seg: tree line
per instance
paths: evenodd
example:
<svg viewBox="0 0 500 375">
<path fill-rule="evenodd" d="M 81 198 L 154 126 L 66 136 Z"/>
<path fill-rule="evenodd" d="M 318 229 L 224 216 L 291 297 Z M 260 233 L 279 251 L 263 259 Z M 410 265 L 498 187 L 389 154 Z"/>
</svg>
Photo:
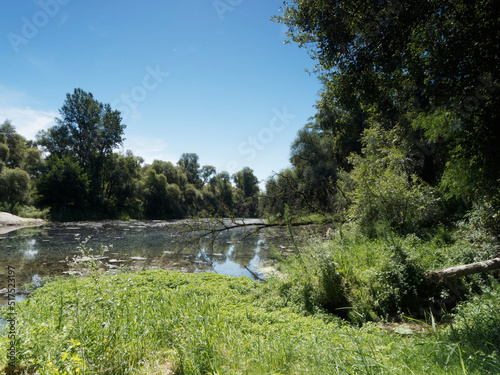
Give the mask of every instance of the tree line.
<svg viewBox="0 0 500 375">
<path fill-rule="evenodd" d="M 198 154 L 192 153 L 183 153 L 176 165 L 167 161 L 156 160 L 151 164 L 145 164 L 143 159 L 129 151 L 122 153 L 114 152 L 123 142 L 124 126 L 119 112 L 95 99 L 92 94 L 76 88 L 73 93 L 67 95 L 55 125 L 38 133 L 35 141 L 29 141 L 17 133 L 13 124 L 7 120 L 0 127 L 0 200 L 3 210 L 13 211 L 17 207 L 24 205 L 35 205 L 40 209 L 50 210 L 50 217 L 55 220 L 67 220 L 115 218 L 177 219 L 195 215 L 208 216 L 232 216 L 254 217 L 258 215 L 259 182 L 251 169 L 246 167 L 232 175 L 224 171 L 217 173 L 216 168 L 210 165 L 200 166 Z"/>
<path fill-rule="evenodd" d="M 280 15 L 273 18 L 288 28 L 288 40 L 307 50 L 317 64 L 314 72 L 323 83 L 315 114 L 298 134 L 291 148 L 291 166 L 266 182 L 266 208 L 273 215 L 283 215 L 285 203 L 293 208 L 293 212 L 316 212 L 332 215 L 337 219 L 356 223 L 369 232 L 382 222 L 396 229 L 410 231 L 448 223 L 463 217 L 472 209 L 481 207 L 485 221 L 499 229 L 500 187 L 500 95 L 498 71 L 500 64 L 500 37 L 496 30 L 500 23 L 493 0 L 468 1 L 434 0 L 422 2 L 335 0 L 293 0 L 285 4 Z"/>
</svg>

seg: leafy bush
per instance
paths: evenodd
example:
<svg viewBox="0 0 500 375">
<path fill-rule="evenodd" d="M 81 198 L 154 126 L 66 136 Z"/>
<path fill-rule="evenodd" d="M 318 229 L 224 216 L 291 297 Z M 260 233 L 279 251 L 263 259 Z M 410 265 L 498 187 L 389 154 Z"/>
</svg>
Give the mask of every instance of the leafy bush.
<svg viewBox="0 0 500 375">
<path fill-rule="evenodd" d="M 500 353 L 500 285 L 497 281 L 493 281 L 492 286 L 486 290 L 484 294 L 476 296 L 469 301 L 459 305 L 455 317 L 455 323 L 451 330 L 451 337 L 465 346 L 469 346 L 472 350 L 490 354 L 495 352 L 498 357 Z"/>
<path fill-rule="evenodd" d="M 19 168 L 12 169 L 4 168 L 0 173 L 0 202 L 4 201 L 13 204 L 17 203 L 21 204 L 29 204 L 31 199 L 31 183 L 29 174 L 25 171 Z"/>
<path fill-rule="evenodd" d="M 415 259 L 410 259 L 400 246 L 394 245 L 389 247 L 390 259 L 384 263 L 381 269 L 375 272 L 374 282 L 372 287 L 374 295 L 375 307 L 379 315 L 387 318 L 390 317 L 398 316 L 404 312 L 420 312 L 425 309 L 421 305 L 427 301 L 430 284 L 425 282 L 424 275 L 425 270 L 420 267 Z"/>
<path fill-rule="evenodd" d="M 411 231 L 424 226 L 428 226 L 439 218 L 439 197 L 437 191 L 413 174 L 413 161 L 407 156 L 409 147 L 399 133 L 397 128 L 389 131 L 385 130 L 379 125 L 374 125 L 363 133 L 363 146 L 362 155 L 354 154 L 348 159 L 353 166 L 352 172 L 342 174 L 340 184 L 352 203 L 349 210 L 349 217 L 358 224 L 364 233 L 372 236 L 376 234 L 376 226 L 383 222 L 389 227 L 402 230 Z"/>
</svg>

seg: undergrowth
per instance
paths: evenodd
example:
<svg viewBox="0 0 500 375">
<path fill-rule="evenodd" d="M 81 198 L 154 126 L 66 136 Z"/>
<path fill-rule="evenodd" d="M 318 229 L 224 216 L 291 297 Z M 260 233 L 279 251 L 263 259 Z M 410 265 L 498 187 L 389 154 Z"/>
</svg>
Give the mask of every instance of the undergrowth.
<svg viewBox="0 0 500 375">
<path fill-rule="evenodd" d="M 257 283 L 243 277 L 237 278 L 212 274 L 185 274 L 170 271 L 150 270 L 136 273 L 59 280 L 39 288 L 25 301 L 17 304 L 16 344 L 18 373 L 35 374 L 152 374 L 156 373 L 191 374 L 384 374 L 433 373 L 437 374 L 494 373 L 500 371 L 497 354 L 490 351 L 478 359 L 475 355 L 476 347 L 454 339 L 459 329 L 467 329 L 466 323 L 458 322 L 451 331 L 447 329 L 405 335 L 389 332 L 381 325 L 371 323 L 358 328 L 330 315 L 311 314 L 289 301 L 285 304 L 274 295 L 269 296 L 270 283 Z M 5 333 L 1 338 L 2 360 L 5 356 L 8 340 Z"/>
</svg>

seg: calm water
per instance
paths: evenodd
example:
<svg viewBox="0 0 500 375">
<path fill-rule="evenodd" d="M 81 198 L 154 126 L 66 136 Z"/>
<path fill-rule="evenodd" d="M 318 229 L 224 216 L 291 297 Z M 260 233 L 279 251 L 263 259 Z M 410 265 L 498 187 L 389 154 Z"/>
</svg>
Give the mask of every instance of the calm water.
<svg viewBox="0 0 500 375">
<path fill-rule="evenodd" d="M 85 247 L 94 255 L 102 254 L 107 258 L 102 261 L 108 271 L 113 272 L 119 265 L 133 269 L 154 268 L 177 270 L 185 272 L 213 272 L 235 276 L 244 276 L 253 277 L 247 268 L 262 278 L 272 262 L 269 258 L 271 244 L 283 248 L 287 243 L 286 236 L 279 230 L 267 230 L 244 239 L 245 230 L 235 229 L 221 233 L 211 247 L 209 240 L 190 242 L 172 222 L 158 221 L 107 221 L 95 222 L 50 224 L 36 228 L 25 228 L 0 235 L 0 290 L 7 287 L 7 266 L 15 267 L 17 288 L 26 283 L 36 282 L 45 276 L 55 276 L 74 271 L 70 264 L 74 257 L 81 255 L 78 248 L 88 238 Z M 0 304 L 5 304 L 5 298 L 0 297 Z M 101 253 L 106 246 L 109 251 Z"/>
</svg>

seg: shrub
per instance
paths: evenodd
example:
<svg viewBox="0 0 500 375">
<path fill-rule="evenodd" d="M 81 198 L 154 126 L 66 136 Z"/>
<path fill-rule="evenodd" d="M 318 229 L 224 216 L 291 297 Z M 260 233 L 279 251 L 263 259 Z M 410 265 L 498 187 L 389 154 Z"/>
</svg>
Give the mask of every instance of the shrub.
<svg viewBox="0 0 500 375">
<path fill-rule="evenodd" d="M 451 338 L 459 342 L 463 345 L 469 347 L 475 351 L 486 353 L 496 352 L 498 356 L 500 352 L 500 285 L 497 281 L 493 281 L 492 286 L 486 290 L 484 294 L 476 296 L 469 301 L 458 306 L 455 316 L 455 323 L 450 332 Z"/>
<path fill-rule="evenodd" d="M 422 302 L 424 302 L 430 286 L 426 282 L 424 276 L 424 270 L 417 264 L 416 260 L 410 258 L 401 247 L 397 245 L 389 246 L 390 260 L 384 264 L 380 270 L 376 271 L 373 286 L 372 285 L 376 309 L 380 316 L 389 317 L 397 316 L 405 312 L 419 312 L 423 311 Z"/>
<path fill-rule="evenodd" d="M 19 168 L 12 169 L 4 168 L 0 174 L 0 202 L 2 201 L 10 203 L 29 204 L 31 197 L 31 186 L 29 173 Z"/>
<path fill-rule="evenodd" d="M 412 161 L 407 155 L 408 147 L 398 133 L 398 128 L 387 131 L 377 124 L 363 132 L 363 146 L 362 155 L 352 154 L 349 160 L 353 167 L 352 171 L 341 175 L 340 185 L 352 202 L 349 211 L 349 217 L 358 224 L 364 233 L 372 236 L 376 234 L 376 226 L 383 223 L 392 228 L 407 231 L 413 231 L 420 227 L 429 226 L 440 216 L 439 196 L 436 190 L 412 173 L 413 168 Z"/>
</svg>

